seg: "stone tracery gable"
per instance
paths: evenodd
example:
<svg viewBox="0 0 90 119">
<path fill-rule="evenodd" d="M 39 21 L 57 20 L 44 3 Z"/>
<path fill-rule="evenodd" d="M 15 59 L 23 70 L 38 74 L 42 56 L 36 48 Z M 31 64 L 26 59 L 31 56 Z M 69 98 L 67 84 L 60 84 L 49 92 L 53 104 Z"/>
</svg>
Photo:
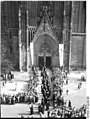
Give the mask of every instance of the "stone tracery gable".
<svg viewBox="0 0 90 119">
<path fill-rule="evenodd" d="M 55 34 L 54 34 L 52 29 L 50 25 L 51 25 L 49 19 L 47 15 L 46 15 L 45 19 L 46 17 L 46 21 L 44 21 L 44 16 L 39 27 L 37 30 L 36 34 L 34 35 L 33 42 L 37 41 L 35 40 L 38 39 L 38 37 L 39 37 L 46 34 L 53 38 L 58 45 L 59 43 L 59 42 Z M 44 24 L 44 22 L 45 22 L 45 23 Z"/>
</svg>

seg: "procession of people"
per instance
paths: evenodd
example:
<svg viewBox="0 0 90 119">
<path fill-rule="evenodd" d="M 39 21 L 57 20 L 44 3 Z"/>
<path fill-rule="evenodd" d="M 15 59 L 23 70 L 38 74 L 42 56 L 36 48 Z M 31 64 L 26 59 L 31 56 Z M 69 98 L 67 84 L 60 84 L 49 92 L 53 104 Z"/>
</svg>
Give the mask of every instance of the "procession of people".
<svg viewBox="0 0 90 119">
<path fill-rule="evenodd" d="M 77 116 L 77 117 L 81 117 L 85 116 L 86 112 L 86 107 L 85 105 L 83 106 L 79 109 L 74 110 L 73 106 L 72 108 L 72 104 L 71 100 L 68 101 L 68 105 L 66 104 L 67 102 L 64 98 L 63 93 L 63 86 L 69 84 L 69 78 L 67 76 L 67 71 L 64 70 L 58 67 L 54 67 L 50 70 L 45 67 L 44 67 L 41 69 L 35 67 L 31 67 L 29 73 L 28 90 L 27 92 L 19 92 L 16 94 L 11 95 L 5 94 L 1 95 L 1 104 L 12 104 L 21 103 L 25 103 L 29 104 L 30 115 L 33 115 L 35 111 L 34 110 L 34 104 L 38 103 L 38 114 L 42 117 L 43 117 L 46 110 L 47 114 L 47 117 L 64 118 L 69 118 Z M 38 102 L 38 101 L 40 97 L 38 95 L 37 89 L 36 89 L 39 84 L 39 77 L 41 77 L 41 89 L 42 97 L 41 102 Z M 8 78 L 13 77 L 14 79 L 14 75 L 11 74 L 13 73 L 9 73 L 8 76 Z M 82 87 L 82 83 L 79 83 L 78 85 L 78 89 L 80 89 Z M 5 75 L 3 75 L 3 80 L 7 81 L 6 80 Z M 66 93 L 67 96 L 69 92 L 69 91 L 67 88 Z M 52 72 L 50 77 L 48 71 Z M 52 88 L 51 86 L 52 83 Z M 52 111 L 51 109 L 52 106 Z"/>
</svg>

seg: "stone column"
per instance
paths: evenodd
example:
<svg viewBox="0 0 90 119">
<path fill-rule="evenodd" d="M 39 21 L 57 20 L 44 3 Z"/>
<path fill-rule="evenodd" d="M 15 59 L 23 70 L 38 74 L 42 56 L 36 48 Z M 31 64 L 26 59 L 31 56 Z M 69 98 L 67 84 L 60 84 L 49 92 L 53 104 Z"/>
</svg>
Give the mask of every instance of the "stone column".
<svg viewBox="0 0 90 119">
<path fill-rule="evenodd" d="M 70 22 L 71 20 L 70 25 L 70 35 L 69 48 L 69 72 L 71 68 L 71 46 L 72 34 L 72 24 L 73 18 L 72 14 L 73 16 L 74 6 L 74 2 L 72 0 L 71 8 L 72 6 L 71 11 L 71 16 L 70 14 L 71 18 Z"/>
<path fill-rule="evenodd" d="M 22 33 L 21 38 L 22 42 L 23 46 L 22 44 L 23 48 L 22 46 L 23 50 L 22 48 L 23 52 L 23 64 L 22 69 L 23 71 L 27 71 L 27 18 L 26 13 L 27 15 L 26 10 L 26 3 L 24 2 L 22 2 L 21 13 L 21 27 Z"/>
<path fill-rule="evenodd" d="M 21 9 L 19 9 L 19 69 L 22 73 L 22 62 L 23 64 L 22 59 L 22 52 L 21 48 L 22 48 L 21 35 Z"/>
<path fill-rule="evenodd" d="M 31 30 L 30 28 L 29 35 L 29 63 L 30 67 L 32 67 L 31 54 L 31 50 L 30 46 L 31 40 Z"/>
<path fill-rule="evenodd" d="M 70 31 L 71 17 L 71 8 L 72 2 L 71 1 L 69 2 L 70 1 L 65 1 L 64 4 L 64 24 L 63 28 L 64 26 L 63 31 L 63 36 L 64 50 L 64 69 L 68 70 L 69 73 L 69 63 L 70 49 L 70 35 L 71 29 Z"/>
<path fill-rule="evenodd" d="M 27 72 L 29 69 L 30 62 L 29 64 L 30 57 L 29 52 L 30 52 L 29 43 L 29 37 L 28 24 L 28 9 L 27 12 Z"/>
</svg>

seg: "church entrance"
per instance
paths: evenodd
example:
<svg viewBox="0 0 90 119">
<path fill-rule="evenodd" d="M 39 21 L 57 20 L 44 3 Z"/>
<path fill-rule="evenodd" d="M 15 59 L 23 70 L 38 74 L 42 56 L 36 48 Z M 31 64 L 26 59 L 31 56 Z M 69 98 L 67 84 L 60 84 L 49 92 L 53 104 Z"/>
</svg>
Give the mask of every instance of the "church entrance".
<svg viewBox="0 0 90 119">
<path fill-rule="evenodd" d="M 44 66 L 48 68 L 51 68 L 51 57 L 50 56 L 42 57 L 44 56 L 40 56 L 39 55 L 38 60 L 39 67 L 43 68 Z"/>
</svg>

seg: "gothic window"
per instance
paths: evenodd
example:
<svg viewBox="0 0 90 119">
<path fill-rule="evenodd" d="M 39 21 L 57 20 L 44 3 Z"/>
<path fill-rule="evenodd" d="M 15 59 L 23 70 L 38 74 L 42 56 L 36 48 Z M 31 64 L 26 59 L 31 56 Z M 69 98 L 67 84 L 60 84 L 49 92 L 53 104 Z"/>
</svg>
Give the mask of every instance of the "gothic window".
<svg viewBox="0 0 90 119">
<path fill-rule="evenodd" d="M 47 13 L 49 18 L 51 22 L 52 25 L 53 21 L 53 4 L 50 4 L 50 2 L 45 1 L 47 2 L 43 2 L 40 4 L 40 8 L 38 12 L 38 26 L 40 24 L 41 20 L 45 13 L 46 10 L 46 14 Z"/>
</svg>

